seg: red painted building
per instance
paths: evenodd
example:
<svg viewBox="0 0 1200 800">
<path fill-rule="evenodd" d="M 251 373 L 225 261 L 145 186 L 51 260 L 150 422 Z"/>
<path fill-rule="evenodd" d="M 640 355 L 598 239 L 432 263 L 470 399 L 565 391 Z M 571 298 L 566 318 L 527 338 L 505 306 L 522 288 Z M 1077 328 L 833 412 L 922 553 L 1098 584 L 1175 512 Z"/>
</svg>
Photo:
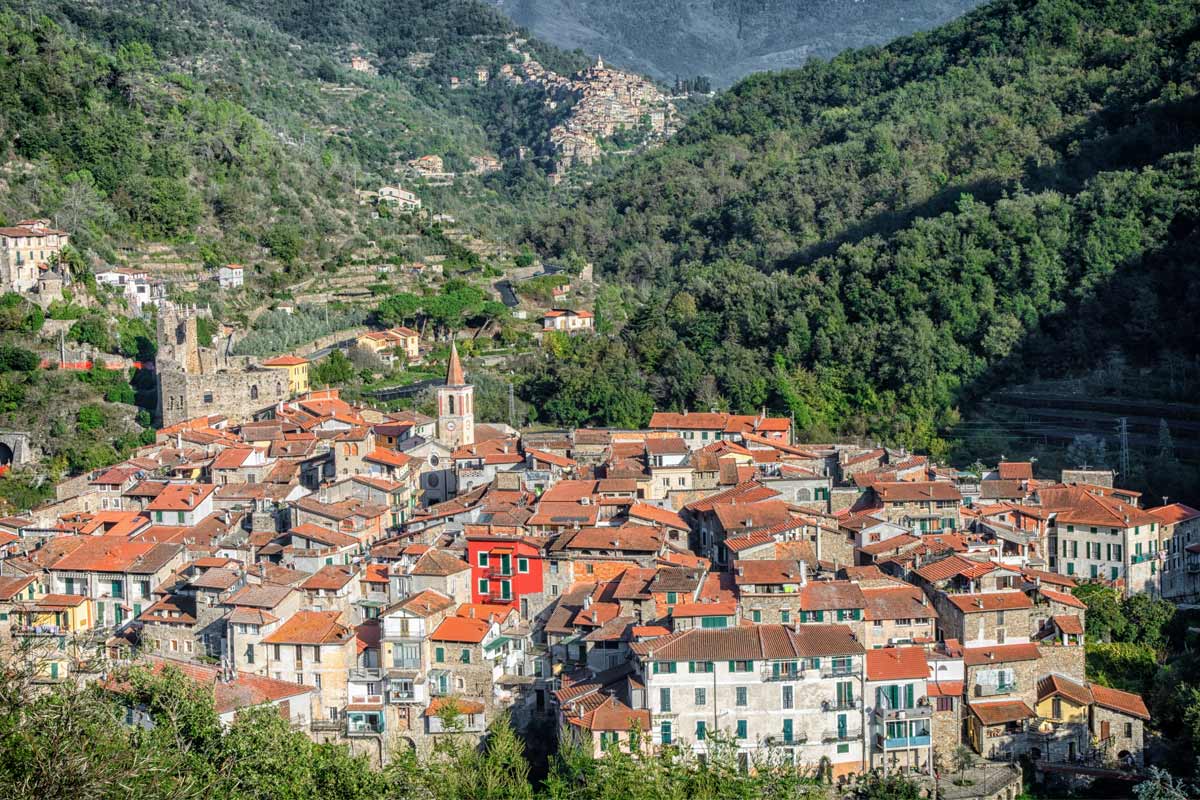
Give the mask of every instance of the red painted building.
<svg viewBox="0 0 1200 800">
<path fill-rule="evenodd" d="M 472 598 L 475 603 L 503 604 L 518 609 L 524 618 L 529 618 L 529 595 L 540 595 L 544 590 L 544 578 L 545 560 L 540 542 L 515 534 L 475 534 L 467 533 L 468 560 L 472 569 Z"/>
</svg>

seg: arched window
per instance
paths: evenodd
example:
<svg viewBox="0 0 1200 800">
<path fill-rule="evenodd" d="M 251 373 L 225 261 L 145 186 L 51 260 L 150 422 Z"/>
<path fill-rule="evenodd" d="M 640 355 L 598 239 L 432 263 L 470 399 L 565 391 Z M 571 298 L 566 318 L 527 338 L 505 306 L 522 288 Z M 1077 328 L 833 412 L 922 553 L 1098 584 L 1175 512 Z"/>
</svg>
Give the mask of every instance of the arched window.
<svg viewBox="0 0 1200 800">
<path fill-rule="evenodd" d="M 806 488 L 801 488 L 797 490 L 797 502 L 807 502 L 812 500 L 812 493 L 810 489 Z"/>
<path fill-rule="evenodd" d="M 451 394 L 447 396 L 447 413 L 450 415 L 456 415 L 455 404 L 455 396 Z"/>
</svg>

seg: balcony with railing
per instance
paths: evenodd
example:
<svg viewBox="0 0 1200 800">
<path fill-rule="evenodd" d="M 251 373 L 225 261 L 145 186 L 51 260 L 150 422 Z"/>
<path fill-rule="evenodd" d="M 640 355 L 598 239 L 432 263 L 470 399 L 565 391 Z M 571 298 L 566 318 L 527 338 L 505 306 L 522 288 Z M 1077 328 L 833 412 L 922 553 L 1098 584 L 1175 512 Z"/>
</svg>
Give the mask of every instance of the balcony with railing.
<svg viewBox="0 0 1200 800">
<path fill-rule="evenodd" d="M 393 658 L 391 668 L 394 670 L 420 670 L 422 666 L 422 661 L 419 656 L 414 658 Z"/>
<path fill-rule="evenodd" d="M 822 678 L 832 678 L 857 677 L 859 670 L 852 664 L 828 664 L 821 667 L 820 673 Z"/>
<path fill-rule="evenodd" d="M 884 750 L 902 749 L 906 749 L 918 747 L 925 747 L 931 745 L 931 737 L 929 729 L 924 728 L 907 736 L 888 736 L 881 734 L 878 736 Z"/>
<path fill-rule="evenodd" d="M 764 681 L 797 681 L 805 679 L 806 675 L 806 669 L 798 667 L 792 668 L 781 665 L 772 665 L 771 667 L 762 671 L 761 678 Z"/>
<path fill-rule="evenodd" d="M 922 698 L 912 707 L 890 708 L 876 707 L 873 712 L 877 718 L 887 720 L 928 719 L 932 714 L 933 709 L 927 698 Z"/>
<path fill-rule="evenodd" d="M 343 719 L 313 719 L 310 724 L 310 728 L 314 733 L 319 732 L 327 732 L 340 733 L 346 729 L 346 721 Z"/>
<path fill-rule="evenodd" d="M 836 711 L 841 711 L 858 710 L 862 708 L 862 702 L 861 698 L 844 698 L 846 697 L 833 700 L 828 700 L 822 701 L 822 710 L 829 712 Z"/>
<path fill-rule="evenodd" d="M 980 683 L 976 685 L 975 694 L 976 697 L 986 697 L 1009 694 L 1017 690 L 1018 686 L 1016 681 L 1002 681 L 994 683 Z"/>
<path fill-rule="evenodd" d="M 384 675 L 384 670 L 379 667 L 355 667 L 350 669 L 348 677 L 350 681 L 365 682 L 373 682 L 382 680 Z"/>
<path fill-rule="evenodd" d="M 765 737 L 764 741 L 767 746 L 774 747 L 783 747 L 803 745 L 807 743 L 807 735 L 803 733 L 791 734 L 793 735 L 779 734 L 775 734 Z"/>
<path fill-rule="evenodd" d="M 826 728 L 821 739 L 826 743 L 858 741 L 862 739 L 862 729 L 858 726 L 848 726 L 845 728 Z"/>
<path fill-rule="evenodd" d="M 348 713 L 346 732 L 348 736 L 372 736 L 384 733 L 386 728 L 384 716 L 381 712 L 352 712 Z"/>
</svg>

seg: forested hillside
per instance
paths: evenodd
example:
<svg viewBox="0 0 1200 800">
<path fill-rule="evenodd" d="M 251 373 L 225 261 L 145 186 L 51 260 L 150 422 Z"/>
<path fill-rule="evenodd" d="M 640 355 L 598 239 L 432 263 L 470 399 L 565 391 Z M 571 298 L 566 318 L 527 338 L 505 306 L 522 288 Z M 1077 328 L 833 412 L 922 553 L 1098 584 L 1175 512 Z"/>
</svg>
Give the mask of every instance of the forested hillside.
<svg viewBox="0 0 1200 800">
<path fill-rule="evenodd" d="M 930 33 L 843 55 L 796 71 L 750 77 L 692 120 L 674 142 L 591 188 L 582 201 L 528 232 L 543 253 L 580 256 L 596 263 L 600 274 L 637 292 L 612 291 L 597 315 L 612 337 L 563 345 L 562 359 L 532 366 L 525 393 L 552 421 L 642 423 L 648 408 L 773 407 L 793 414 L 803 432 L 874 435 L 938 451 L 947 447 L 939 434 L 958 419 L 958 408 L 1002 376 L 1057 375 L 1095 365 L 1111 345 L 1142 359 L 1156 357 L 1164 344 L 1185 354 L 1197 353 L 1198 329 L 1182 299 L 1196 294 L 1200 280 L 1190 258 L 1197 242 L 1200 35 L 1195 1 L 1004 0 Z"/>
<path fill-rule="evenodd" d="M 711 78 L 715 85 L 726 86 L 753 72 L 793 68 L 814 57 L 829 59 L 845 49 L 887 42 L 896 37 L 941 24 L 980 4 L 983 0 L 669 0 L 489 0 L 515 21 L 544 39 L 564 48 L 580 48 L 601 54 L 608 60 L 668 81 L 702 75 Z"/>
<path fill-rule="evenodd" d="M 449 77 L 519 59 L 503 45 L 513 26 L 497 14 L 474 2 L 399 9 L 405 14 L 388 16 L 396 5 L 379 2 L 311 9 L 286 3 L 237 5 L 217 0 L 60 3 L 47 0 L 6 0 L 1 4 L 0 69 L 6 77 L 0 92 L 0 138 L 8 191 L 0 201 L 0 213 L 9 218 L 47 214 L 74 233 L 77 244 L 110 262 L 118 260 L 114 247 L 137 241 L 169 241 L 199 248 L 195 255 L 217 262 L 298 249 L 297 257 L 279 262 L 329 263 L 355 228 L 354 189 L 396 180 L 395 167 L 416 156 L 438 154 L 452 171 L 468 171 L 472 155 L 506 155 L 541 140 L 553 120 L 540 95 L 498 83 L 450 90 Z M 452 211 L 465 212 L 501 236 L 521 202 L 545 202 L 546 186 L 538 168 L 513 161 L 511 170 L 475 180 Z M 349 53 L 361 51 L 377 61 L 383 74 L 377 77 L 348 70 Z M 405 69 L 402 58 L 419 46 L 433 55 L 420 69 Z M 545 57 L 568 68 L 582 59 L 531 43 Z M 320 37 L 297 21 L 329 22 Z"/>
</svg>

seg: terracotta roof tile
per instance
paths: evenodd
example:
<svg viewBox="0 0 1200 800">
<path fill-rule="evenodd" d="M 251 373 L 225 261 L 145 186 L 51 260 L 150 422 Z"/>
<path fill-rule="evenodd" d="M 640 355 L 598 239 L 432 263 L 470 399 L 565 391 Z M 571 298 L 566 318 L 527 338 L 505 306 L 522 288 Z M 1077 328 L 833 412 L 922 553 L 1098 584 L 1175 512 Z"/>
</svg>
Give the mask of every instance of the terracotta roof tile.
<svg viewBox="0 0 1200 800">
<path fill-rule="evenodd" d="M 1093 683 L 1089 685 L 1095 703 L 1109 709 L 1149 721 L 1151 717 L 1147 707 L 1142 697 L 1136 694 L 1098 685 Z"/>
<path fill-rule="evenodd" d="M 991 726 L 1033 718 L 1035 713 L 1022 701 L 1005 701 L 969 704 L 970 711 L 977 716 L 985 726 Z"/>
<path fill-rule="evenodd" d="M 339 622 L 341 611 L 298 611 L 275 631 L 263 639 L 263 643 L 272 644 L 339 644 L 353 638 L 353 631 Z"/>
<path fill-rule="evenodd" d="M 886 681 L 906 679 L 927 679 L 929 674 L 929 669 L 924 648 L 919 647 L 891 647 L 879 649 L 874 649 L 866 651 L 866 679 L 872 681 Z"/>
</svg>

